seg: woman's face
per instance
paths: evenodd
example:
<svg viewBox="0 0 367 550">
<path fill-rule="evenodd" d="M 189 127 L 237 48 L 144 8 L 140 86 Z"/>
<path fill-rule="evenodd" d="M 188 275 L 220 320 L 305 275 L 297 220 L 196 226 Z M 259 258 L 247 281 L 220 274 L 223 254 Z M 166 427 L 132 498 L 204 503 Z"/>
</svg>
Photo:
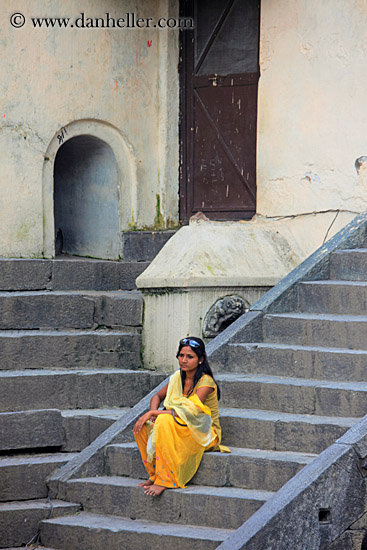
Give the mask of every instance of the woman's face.
<svg viewBox="0 0 367 550">
<path fill-rule="evenodd" d="M 178 359 L 180 367 L 183 371 L 187 373 L 191 372 L 195 373 L 195 372 L 198 367 L 199 363 L 199 359 L 197 354 L 192 350 L 190 346 L 185 346 L 181 348 L 181 349 L 178 355 Z"/>
</svg>

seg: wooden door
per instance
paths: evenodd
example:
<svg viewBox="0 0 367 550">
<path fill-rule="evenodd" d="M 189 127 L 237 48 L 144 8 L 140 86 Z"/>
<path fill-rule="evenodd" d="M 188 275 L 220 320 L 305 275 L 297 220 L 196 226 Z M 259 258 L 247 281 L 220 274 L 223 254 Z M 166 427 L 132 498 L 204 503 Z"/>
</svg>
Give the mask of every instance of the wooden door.
<svg viewBox="0 0 367 550">
<path fill-rule="evenodd" d="M 260 10 L 259 0 L 181 0 L 181 15 L 193 17 L 195 27 L 193 31 L 182 31 L 180 151 L 180 216 L 182 221 L 201 210 L 211 219 L 218 220 L 250 219 L 256 211 L 256 143 L 257 93 L 259 74 L 259 32 Z"/>
</svg>

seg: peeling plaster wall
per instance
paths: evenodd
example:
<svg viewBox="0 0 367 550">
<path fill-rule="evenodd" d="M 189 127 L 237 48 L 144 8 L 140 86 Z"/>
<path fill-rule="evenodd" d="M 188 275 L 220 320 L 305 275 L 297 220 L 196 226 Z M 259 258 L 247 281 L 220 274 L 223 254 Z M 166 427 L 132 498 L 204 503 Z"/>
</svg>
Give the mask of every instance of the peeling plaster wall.
<svg viewBox="0 0 367 550">
<path fill-rule="evenodd" d="M 178 168 L 178 31 L 173 29 L 33 28 L 30 17 L 78 17 L 82 11 L 86 17 L 104 17 L 107 12 L 113 18 L 126 17 L 126 12 L 135 13 L 137 17 L 163 17 L 176 16 L 178 12 L 178 1 L 158 0 L 66 0 L 61 3 L 56 0 L 10 0 L 0 6 L 0 160 L 0 256 L 40 256 L 51 253 L 43 248 L 43 227 L 45 217 L 50 218 L 50 212 L 43 211 L 42 177 L 46 151 L 62 127 L 79 120 L 97 120 L 111 125 L 119 131 L 129 145 L 136 169 L 136 206 L 129 221 L 133 228 L 154 227 L 157 214 L 156 208 L 158 195 L 160 204 L 160 224 L 164 227 L 177 222 L 178 212 L 177 188 Z M 27 21 L 22 28 L 12 28 L 9 19 L 14 12 L 23 13 Z M 127 174 L 122 174 L 122 195 L 129 183 Z M 129 229 L 124 219 L 120 221 L 120 230 Z"/>
<path fill-rule="evenodd" d="M 362 169 L 358 175 L 355 165 L 356 159 L 367 154 L 366 132 L 367 124 L 367 111 L 365 107 L 367 48 L 367 1 L 361 0 L 261 0 L 260 70 L 258 117 L 258 174 L 257 213 L 270 217 L 331 210 L 363 211 L 367 209 L 367 177 Z"/>
</svg>

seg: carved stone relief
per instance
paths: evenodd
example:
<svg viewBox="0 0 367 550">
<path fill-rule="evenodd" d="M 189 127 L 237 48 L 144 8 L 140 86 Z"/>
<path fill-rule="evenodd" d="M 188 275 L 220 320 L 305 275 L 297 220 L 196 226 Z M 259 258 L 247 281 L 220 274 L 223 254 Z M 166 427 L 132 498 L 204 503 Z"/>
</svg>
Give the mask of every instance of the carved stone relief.
<svg viewBox="0 0 367 550">
<path fill-rule="evenodd" d="M 204 326 L 203 335 L 207 338 L 215 337 L 217 335 L 230 325 L 235 320 L 249 309 L 250 305 L 245 299 L 237 295 L 230 295 L 219 299 L 212 305 L 207 314 L 204 321 Z"/>
</svg>

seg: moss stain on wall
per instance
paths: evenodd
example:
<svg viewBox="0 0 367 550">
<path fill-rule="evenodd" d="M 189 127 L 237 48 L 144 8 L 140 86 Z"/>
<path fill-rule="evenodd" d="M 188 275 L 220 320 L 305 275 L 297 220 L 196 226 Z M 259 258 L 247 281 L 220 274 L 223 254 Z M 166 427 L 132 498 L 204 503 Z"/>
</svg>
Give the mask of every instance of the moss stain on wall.
<svg viewBox="0 0 367 550">
<path fill-rule="evenodd" d="M 154 228 L 155 230 L 164 229 L 165 225 L 163 216 L 161 212 L 161 198 L 159 194 L 156 194 L 156 215 L 154 221 Z"/>
<path fill-rule="evenodd" d="M 19 241 L 23 241 L 28 238 L 29 233 L 31 228 L 29 224 L 29 223 L 24 222 L 26 223 L 21 224 L 16 231 L 16 240 Z"/>
</svg>

